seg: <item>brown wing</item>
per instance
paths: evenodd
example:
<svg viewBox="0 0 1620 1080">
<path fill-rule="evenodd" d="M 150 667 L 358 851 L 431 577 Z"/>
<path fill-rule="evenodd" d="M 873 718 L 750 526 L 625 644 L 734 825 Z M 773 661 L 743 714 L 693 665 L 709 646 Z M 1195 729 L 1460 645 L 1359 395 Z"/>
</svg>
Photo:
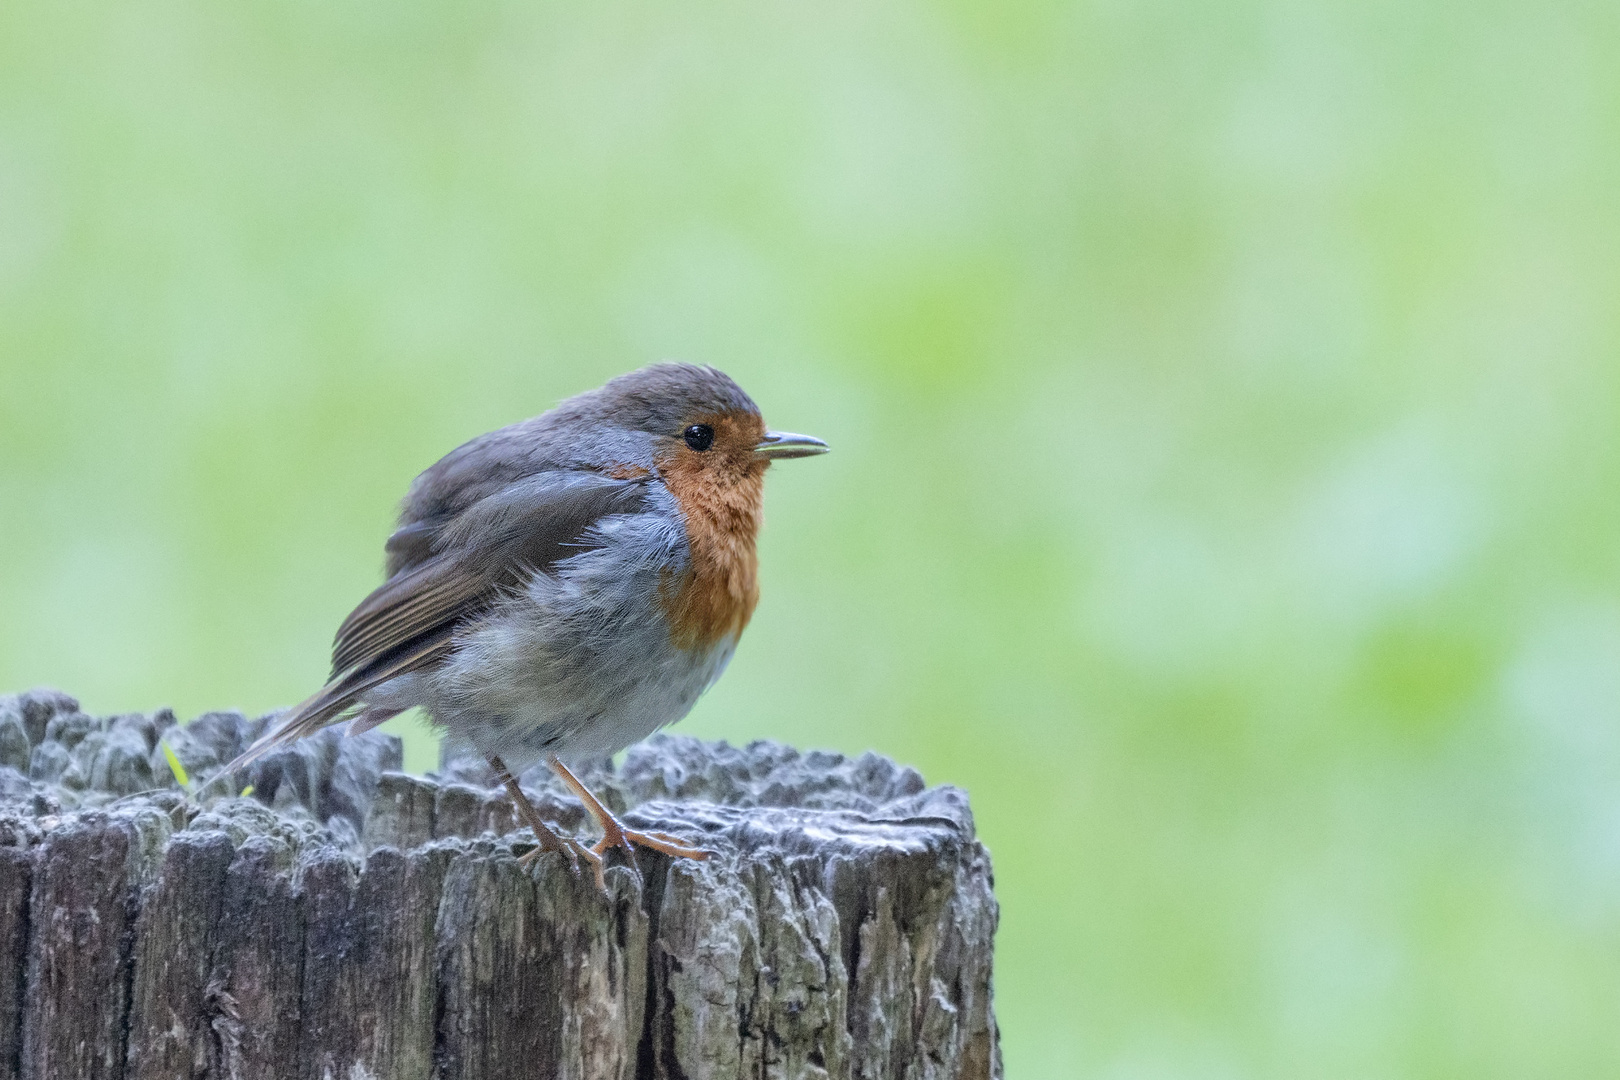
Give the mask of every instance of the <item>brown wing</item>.
<svg viewBox="0 0 1620 1080">
<path fill-rule="evenodd" d="M 495 583 L 461 557 L 441 554 L 389 580 L 371 594 L 344 620 L 335 639 L 331 675 L 334 679 L 352 667 L 383 654 L 441 625 L 459 623 L 463 618 L 489 605 Z"/>
<path fill-rule="evenodd" d="M 484 498 L 433 532 L 433 555 L 395 574 L 356 607 L 341 626 L 334 642 L 332 675 L 327 684 L 229 766 L 235 771 L 273 747 L 314 732 L 356 705 L 364 692 L 397 676 L 435 662 L 454 648 L 454 633 L 526 583 L 532 573 L 545 570 L 590 545 L 589 528 L 603 516 L 639 510 L 645 494 L 645 482 L 616 480 L 592 473 L 556 472 L 524 479 Z"/>
</svg>

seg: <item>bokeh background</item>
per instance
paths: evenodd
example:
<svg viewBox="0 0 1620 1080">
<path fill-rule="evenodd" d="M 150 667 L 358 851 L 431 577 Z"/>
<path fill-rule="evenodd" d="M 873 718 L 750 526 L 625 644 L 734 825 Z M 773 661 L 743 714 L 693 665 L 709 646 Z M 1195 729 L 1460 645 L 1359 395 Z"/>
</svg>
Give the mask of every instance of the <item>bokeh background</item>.
<svg viewBox="0 0 1620 1080">
<path fill-rule="evenodd" d="M 763 547 L 764 601 L 727 677 L 682 727 L 691 734 L 890 754 L 971 792 L 1003 905 L 996 988 L 1010 1077 L 1588 1077 L 1620 1075 L 1620 307 L 1620 7 L 1604 2 L 1346 0 L 1245 2 L 523 3 L 500 0 L 58 0 L 0 7 L 0 688 L 59 684 L 95 710 L 267 708 L 303 697 L 323 675 L 332 628 L 379 577 L 382 540 L 408 479 L 454 445 L 655 358 L 713 362 L 740 379 L 777 425 L 827 437 L 836 453 L 772 470 Z M 434 760 L 426 730 L 401 719 L 417 768 Z"/>
</svg>

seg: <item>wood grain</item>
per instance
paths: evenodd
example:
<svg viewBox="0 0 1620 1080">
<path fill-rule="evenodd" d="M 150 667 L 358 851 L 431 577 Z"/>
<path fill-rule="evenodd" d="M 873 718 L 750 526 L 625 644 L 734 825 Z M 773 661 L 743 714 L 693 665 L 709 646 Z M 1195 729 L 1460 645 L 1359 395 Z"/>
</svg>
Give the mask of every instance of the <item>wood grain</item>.
<svg viewBox="0 0 1620 1080">
<path fill-rule="evenodd" d="M 398 744 L 376 732 L 348 739 L 331 730 L 254 764 L 253 798 L 189 797 L 174 789 L 159 738 L 202 778 L 249 743 L 269 721 L 220 712 L 182 728 L 170 716 L 90 718 L 60 692 L 0 697 L 0 726 L 29 744 L 26 776 L 16 746 L 0 769 L 0 1080 L 60 1077 L 468 1080 L 538 1077 L 650 1080 L 723 1076 L 806 1078 L 988 1078 L 1002 1075 L 990 986 L 996 909 L 988 854 L 975 838 L 966 797 L 871 753 L 855 759 L 758 742 L 742 749 L 661 735 L 628 752 L 621 766 L 588 769 L 586 781 L 634 825 L 690 837 L 716 853 L 706 862 L 672 861 L 650 852 L 609 869 L 606 894 L 551 855 L 521 866 L 527 833 L 512 833 L 512 809 L 476 760 L 452 759 L 430 778 L 399 774 Z M 571 831 L 585 828 L 578 806 L 540 769 L 522 778 L 542 812 Z"/>
</svg>

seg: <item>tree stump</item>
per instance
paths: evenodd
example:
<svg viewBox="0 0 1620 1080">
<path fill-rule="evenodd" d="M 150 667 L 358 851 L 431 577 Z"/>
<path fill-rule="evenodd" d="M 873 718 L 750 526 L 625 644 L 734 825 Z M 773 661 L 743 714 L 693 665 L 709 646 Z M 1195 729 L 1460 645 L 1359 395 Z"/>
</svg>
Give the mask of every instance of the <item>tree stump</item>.
<svg viewBox="0 0 1620 1080">
<path fill-rule="evenodd" d="M 533 844 L 480 762 L 455 758 L 430 778 L 401 774 L 399 741 L 376 732 L 350 738 L 333 729 L 257 762 L 240 781 L 252 785 L 250 798 L 182 792 L 159 740 L 182 761 L 196 788 L 273 720 L 212 712 L 181 728 L 170 713 L 91 718 L 67 694 L 41 691 L 0 699 L 0 1080 L 232 1078 L 499 1080 L 503 1078 L 1000 1077 L 1001 1064 L 991 998 L 992 941 L 997 919 L 989 857 L 976 838 L 966 796 L 871 753 L 853 759 L 759 742 L 743 748 L 660 735 L 582 776 L 626 822 L 696 840 L 715 854 L 701 863 L 638 851 L 638 870 L 620 861 L 606 871 L 606 893 L 551 854 L 526 870 L 516 858 Z M 589 828 L 580 807 L 540 768 L 521 778 L 544 815 L 578 834 Z"/>
</svg>

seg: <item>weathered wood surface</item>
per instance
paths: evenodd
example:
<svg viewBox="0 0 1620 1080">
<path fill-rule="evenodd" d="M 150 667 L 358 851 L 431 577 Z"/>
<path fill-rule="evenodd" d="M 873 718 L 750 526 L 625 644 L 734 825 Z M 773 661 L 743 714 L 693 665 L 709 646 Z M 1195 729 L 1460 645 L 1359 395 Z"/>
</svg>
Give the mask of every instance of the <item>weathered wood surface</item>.
<svg viewBox="0 0 1620 1080">
<path fill-rule="evenodd" d="M 699 840 L 716 854 L 701 864 L 642 852 L 639 874 L 621 863 L 607 871 L 607 895 L 548 855 L 530 872 L 517 863 L 528 833 L 508 834 L 513 810 L 477 761 L 448 761 L 433 779 L 401 774 L 398 741 L 376 733 L 347 739 L 332 730 L 257 763 L 252 798 L 189 797 L 177 789 L 158 742 L 161 736 L 196 777 L 211 775 L 266 723 L 220 712 L 177 727 L 171 713 L 93 719 L 57 691 L 0 697 L 0 1078 L 304 1078 L 316 1080 L 447 1078 L 996 1077 L 1002 1073 L 991 1000 L 992 943 L 997 917 L 990 867 L 962 791 L 925 787 L 917 773 L 870 753 L 854 760 L 759 742 L 744 748 L 659 736 L 584 777 L 629 822 Z M 578 807 L 539 769 L 522 778 L 543 813 L 577 833 L 589 831 Z"/>
</svg>

